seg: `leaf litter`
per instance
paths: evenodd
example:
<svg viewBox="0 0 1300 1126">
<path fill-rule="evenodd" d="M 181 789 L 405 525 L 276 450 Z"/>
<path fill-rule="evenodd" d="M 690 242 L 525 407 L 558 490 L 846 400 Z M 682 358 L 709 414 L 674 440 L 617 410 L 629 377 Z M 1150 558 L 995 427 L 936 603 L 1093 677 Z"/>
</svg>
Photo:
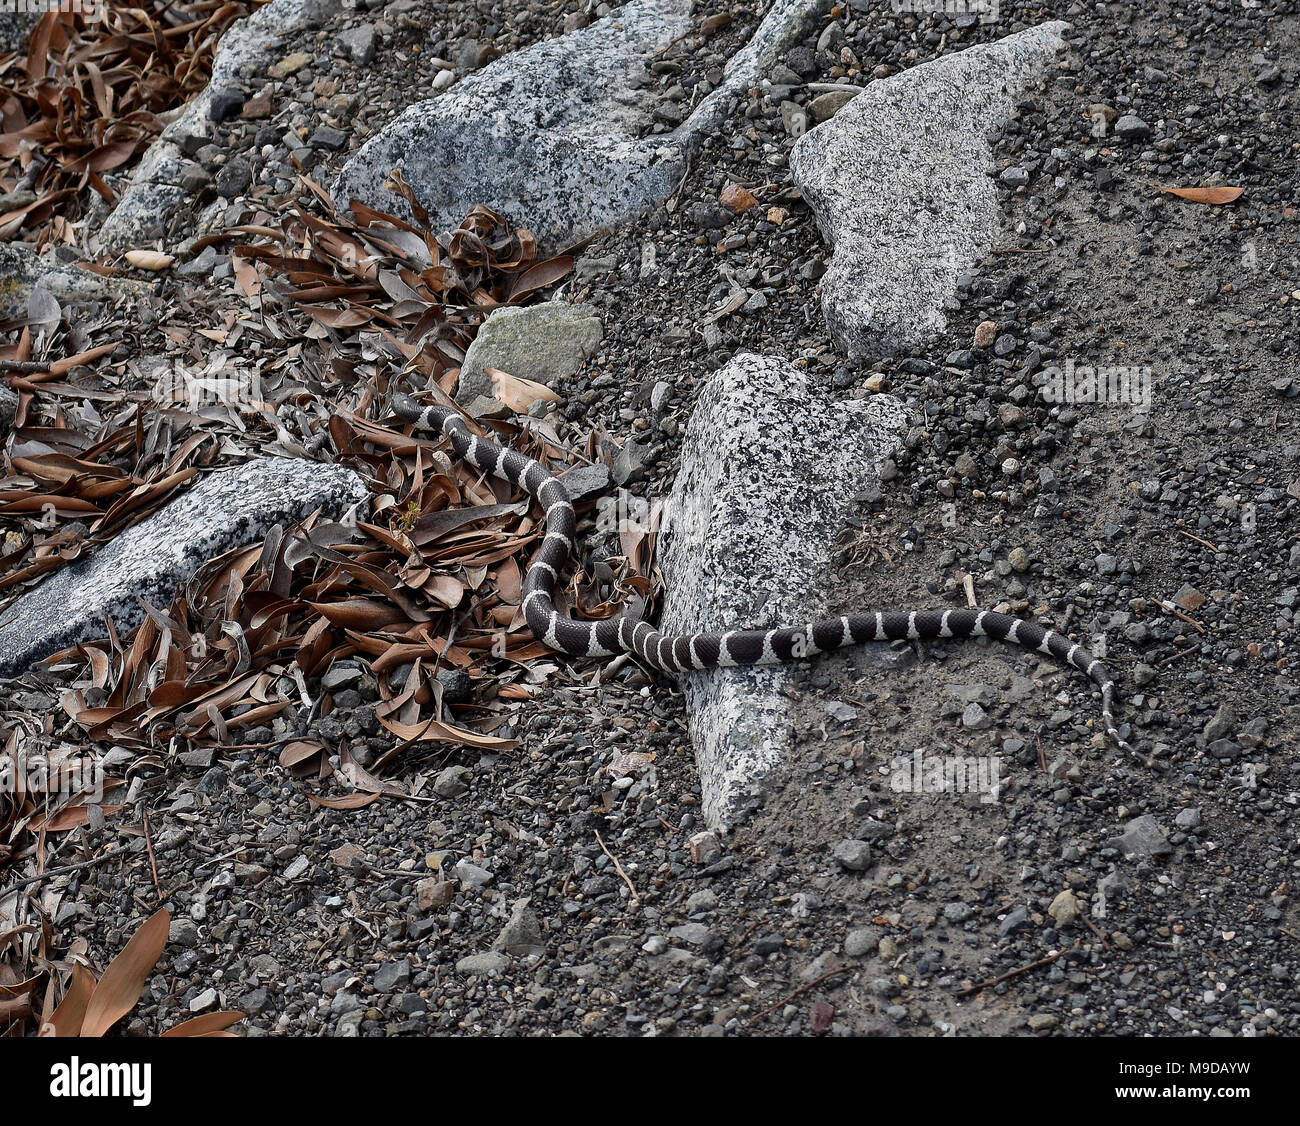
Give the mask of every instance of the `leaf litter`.
<svg viewBox="0 0 1300 1126">
<path fill-rule="evenodd" d="M 55 654 L 45 664 L 61 686 L 58 711 L 39 718 L 41 733 L 111 745 L 139 770 L 187 747 L 239 747 L 247 731 L 279 721 L 287 736 L 274 740 L 284 770 L 325 789 L 307 796 L 325 808 L 350 809 L 409 791 L 388 773 L 395 757 L 413 747 L 508 751 L 516 742 L 498 733 L 535 683 L 556 671 L 551 652 L 530 635 L 520 607 L 522 576 L 543 532 L 528 496 L 450 457 L 442 440 L 388 419 L 383 406 L 399 386 L 449 403 L 466 349 L 490 311 L 542 297 L 572 273 L 572 252 L 539 261 L 534 236 L 485 207 L 474 207 L 455 231 L 437 233 L 397 173 L 390 186 L 411 201 L 415 224 L 354 203 L 346 218 L 336 215 L 324 190 L 305 177 L 297 206 L 275 212 L 255 203 L 225 229 L 199 240 L 193 251 L 220 244 L 232 255 L 230 290 L 214 308 L 181 279 L 164 275 L 167 311 L 150 327 L 101 309 L 98 320 L 34 331 L 31 322 L 11 326 L 11 344 L 0 346 L 0 371 L 20 396 L 14 431 L 0 467 L 0 599 L 16 594 L 158 510 L 204 471 L 257 456 L 313 457 L 349 466 L 371 485 L 370 513 L 343 524 L 320 512 L 207 562 L 167 606 L 144 605 L 145 621 L 129 632 L 106 623 L 105 636 Z M 308 728 L 336 707 L 319 679 L 338 662 L 358 662 L 373 682 L 376 718 L 393 748 L 362 769 L 343 740 L 329 741 Z M 568 602 L 585 617 L 606 618 L 651 595 L 652 531 L 623 534 L 623 555 L 577 571 L 567 586 Z M 550 418 L 468 423 L 555 471 L 598 461 L 611 465 L 616 449 L 603 433 L 561 437 Z M 514 410 L 555 397 L 549 389 L 497 372 L 496 386 Z M 475 689 L 470 701 L 446 704 L 438 673 L 466 673 Z M 11 844 L 11 858 L 32 853 L 30 820 Z M 61 812 L 71 828 L 83 814 Z"/>
</svg>

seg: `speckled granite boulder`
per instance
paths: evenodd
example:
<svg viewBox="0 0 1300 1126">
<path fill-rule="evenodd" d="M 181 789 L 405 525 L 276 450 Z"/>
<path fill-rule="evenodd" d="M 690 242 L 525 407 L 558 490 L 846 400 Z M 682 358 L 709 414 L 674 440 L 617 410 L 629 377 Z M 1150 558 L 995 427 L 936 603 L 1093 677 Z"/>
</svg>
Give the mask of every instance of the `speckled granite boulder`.
<svg viewBox="0 0 1300 1126">
<path fill-rule="evenodd" d="M 550 250 L 621 222 L 668 197 L 683 177 L 688 152 L 724 112 L 729 98 L 752 83 L 759 71 L 808 29 L 829 4 L 829 0 L 776 0 L 751 42 L 727 64 L 725 81 L 674 132 L 644 136 L 653 106 L 633 85 L 646 59 L 691 29 L 691 0 L 633 0 L 588 27 L 499 58 L 437 97 L 412 106 L 378 133 L 348 162 L 333 187 L 334 204 L 342 209 L 354 198 L 409 219 L 409 205 L 382 185 L 392 170 L 398 167 L 430 215 L 434 229 L 454 228 L 474 204 L 485 204 L 528 226 Z"/>
<path fill-rule="evenodd" d="M 298 522 L 320 506 L 335 516 L 365 501 L 369 493 L 360 476 L 342 467 L 301 460 L 268 458 L 211 473 L 182 496 L 99 548 L 88 558 L 59 571 L 0 611 L 0 677 L 16 676 L 31 664 L 77 642 L 104 636 L 104 616 L 110 616 L 120 633 L 132 628 L 145 617 L 140 598 L 163 608 L 200 565 L 229 549 L 259 539 L 274 525 Z"/>
<path fill-rule="evenodd" d="M 318 24 L 339 8 L 333 0 L 273 0 L 230 27 L 222 38 L 214 58 L 209 85 L 187 104 L 182 114 L 151 145 L 132 174 L 129 185 L 98 231 L 99 242 L 108 249 L 121 249 L 149 244 L 163 234 L 170 216 L 189 205 L 189 193 L 179 183 L 184 160 L 178 139 L 187 136 L 212 136 L 214 127 L 208 113 L 214 96 L 229 87 L 243 85 L 242 74 L 263 72 L 274 60 L 278 51 L 301 31 Z"/>
<path fill-rule="evenodd" d="M 43 288 L 60 301 L 83 300 L 111 300 L 124 295 L 140 295 L 150 291 L 147 285 L 129 279 L 108 277 L 78 268 L 75 264 L 60 263 L 50 255 L 40 256 L 25 247 L 0 242 L 0 316 L 8 317 L 25 315 L 33 289 Z"/>
<path fill-rule="evenodd" d="M 468 348 L 460 372 L 458 401 L 468 403 L 478 396 L 491 397 L 494 393 L 491 379 L 483 368 L 493 368 L 549 386 L 556 379 L 574 374 L 604 338 L 602 325 L 592 306 L 555 301 L 526 307 L 497 309 L 489 316 Z"/>
<path fill-rule="evenodd" d="M 835 541 L 878 460 L 887 456 L 906 417 L 902 405 L 886 395 L 845 403 L 822 400 L 809 390 L 804 373 L 778 358 L 742 353 L 712 376 L 699 395 L 683 441 L 681 467 L 668 504 L 658 557 L 667 588 L 660 629 L 676 633 L 795 624 L 863 608 L 840 603 L 845 588 L 831 563 Z M 793 666 L 704 670 L 682 676 L 707 823 L 714 828 L 728 826 L 768 771 L 789 757 L 793 734 L 786 688 L 792 684 Z M 888 645 L 864 647 L 875 660 L 892 663 Z"/>
<path fill-rule="evenodd" d="M 802 136 L 791 153 L 791 169 L 833 252 L 822 286 L 823 311 L 835 341 L 849 353 L 883 354 L 917 347 L 944 329 L 943 301 L 954 292 L 958 277 L 979 263 L 996 240 L 1002 221 L 993 179 L 987 132 L 1008 117 L 1021 91 L 1040 74 L 1061 47 L 1066 24 L 1056 20 L 989 44 L 974 46 L 872 83 L 828 121 Z"/>
</svg>

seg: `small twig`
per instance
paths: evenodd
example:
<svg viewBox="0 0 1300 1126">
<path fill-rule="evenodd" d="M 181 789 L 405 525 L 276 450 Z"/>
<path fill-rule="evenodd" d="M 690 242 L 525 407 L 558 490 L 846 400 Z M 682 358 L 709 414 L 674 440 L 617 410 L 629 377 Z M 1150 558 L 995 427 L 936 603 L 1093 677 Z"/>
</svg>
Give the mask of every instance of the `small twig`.
<svg viewBox="0 0 1300 1126">
<path fill-rule="evenodd" d="M 634 886 L 618 860 L 605 845 L 598 830 L 594 832 L 599 845 L 603 852 L 613 863 L 618 873 L 625 883 L 629 890 L 632 904 L 639 904 L 639 897 Z"/>
<path fill-rule="evenodd" d="M 119 855 L 118 851 L 110 851 L 98 857 L 85 861 L 50 869 L 40 874 L 18 882 L 0 892 L 0 900 L 21 891 L 27 887 L 55 877 L 91 867 Z"/>
<path fill-rule="evenodd" d="M 1177 529 L 1178 533 L 1204 546 L 1217 553 L 1222 549 L 1209 542 L 1182 529 Z"/>
<path fill-rule="evenodd" d="M 32 361 L 0 360 L 0 369 L 22 374 L 37 373 L 44 373 L 50 371 L 50 361 Z"/>
<path fill-rule="evenodd" d="M 1199 652 L 1198 647 L 1194 645 L 1190 645 L 1181 651 L 1160 660 L 1159 667 L 1163 667 L 1187 656 Z"/>
<path fill-rule="evenodd" d="M 1037 756 L 1040 768 L 1043 772 L 1047 772 L 1047 765 L 1044 752 L 1042 747 L 1040 735 L 1036 737 Z"/>
<path fill-rule="evenodd" d="M 756 1023 L 777 1009 L 785 1005 L 830 978 L 850 971 L 852 967 L 844 966 L 829 971 L 810 982 L 800 987 L 751 1018 L 750 1025 Z"/>
<path fill-rule="evenodd" d="M 1198 632 L 1205 633 L 1205 627 L 1200 623 L 1182 611 L 1171 602 L 1159 599 L 1156 599 L 1156 604 L 1168 613 L 1172 614 L 1196 628 Z"/>
<path fill-rule="evenodd" d="M 1005 973 L 987 981 L 973 985 L 959 991 L 956 995 L 959 999 L 970 996 L 1010 979 L 1028 972 L 1044 967 L 1053 963 L 1065 954 L 1070 948 L 1066 947 L 1049 956 Z"/>
<path fill-rule="evenodd" d="M 1079 916 L 1098 938 L 1102 942 L 1104 949 L 1108 951 L 1111 949 L 1110 944 L 1106 936 L 1091 920 L 1085 913 Z"/>
<path fill-rule="evenodd" d="M 163 895 L 159 880 L 156 858 L 151 838 L 151 833 L 147 809 L 142 816 L 143 831 L 148 857 L 150 863 L 152 880 L 160 900 Z"/>
</svg>

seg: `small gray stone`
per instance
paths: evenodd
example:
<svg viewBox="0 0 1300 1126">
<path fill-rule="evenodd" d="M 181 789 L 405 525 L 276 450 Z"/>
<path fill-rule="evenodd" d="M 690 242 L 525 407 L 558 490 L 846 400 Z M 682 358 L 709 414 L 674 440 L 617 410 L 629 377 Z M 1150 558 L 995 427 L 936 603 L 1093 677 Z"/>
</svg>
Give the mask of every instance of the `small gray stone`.
<svg viewBox="0 0 1300 1126">
<path fill-rule="evenodd" d="M 217 192 L 225 198 L 231 199 L 241 195 L 247 191 L 252 181 L 252 170 L 248 161 L 240 157 L 235 157 L 219 169 L 215 176 L 214 181 Z"/>
<path fill-rule="evenodd" d="M 508 951 L 523 947 L 543 947 L 544 937 L 540 922 L 530 906 L 532 898 L 526 897 L 516 901 L 512 909 L 511 916 L 493 945 L 493 950 Z"/>
<path fill-rule="evenodd" d="M 535 305 L 497 309 L 484 322 L 467 351 L 461 367 L 457 401 L 465 404 L 479 396 L 495 397 L 493 380 L 484 369 L 491 368 L 544 385 L 575 374 L 604 338 L 602 324 L 590 306 L 553 301 Z"/>
<path fill-rule="evenodd" d="M 370 24 L 363 24 L 357 27 L 347 29 L 339 33 L 337 39 L 351 58 L 353 62 L 359 66 L 366 66 L 373 60 L 375 52 L 375 27 Z"/>
<path fill-rule="evenodd" d="M 188 918 L 179 916 L 173 918 L 169 927 L 168 942 L 183 947 L 196 948 L 199 944 L 200 939 L 198 923 Z"/>
<path fill-rule="evenodd" d="M 670 937 L 675 938 L 690 945 L 701 946 L 708 942 L 712 936 L 709 930 L 705 925 L 698 923 L 687 923 L 670 929 L 669 933 Z"/>
<path fill-rule="evenodd" d="M 709 912 L 716 908 L 719 902 L 717 894 L 710 889 L 703 889 L 690 895 L 686 902 L 686 912 L 691 915 Z"/>
<path fill-rule="evenodd" d="M 1220 705 L 1212 719 L 1203 728 L 1202 737 L 1207 744 L 1225 737 L 1231 732 L 1234 722 L 1233 714 L 1226 705 Z"/>
<path fill-rule="evenodd" d="M 846 936 L 844 944 L 844 952 L 846 956 L 856 958 L 865 956 L 874 952 L 879 944 L 879 931 L 875 928 L 859 928 L 849 932 Z"/>
<path fill-rule="evenodd" d="M 492 873 L 466 859 L 460 859 L 455 866 L 455 873 L 464 885 L 471 887 L 484 887 L 495 878 Z"/>
<path fill-rule="evenodd" d="M 943 911 L 943 917 L 950 922 L 957 924 L 963 923 L 969 919 L 973 913 L 973 909 L 965 902 L 958 901 L 945 904 Z"/>
<path fill-rule="evenodd" d="M 849 839 L 842 839 L 835 844 L 832 849 L 832 856 L 842 867 L 849 871 L 862 872 L 868 870 L 872 864 L 872 855 L 870 845 L 865 841 Z"/>
<path fill-rule="evenodd" d="M 572 502 L 576 503 L 605 493 L 609 488 L 611 481 L 611 475 L 608 468 L 602 463 L 597 462 L 589 466 L 578 466 L 567 471 L 558 478 Z"/>
<path fill-rule="evenodd" d="M 476 976 L 485 976 L 491 973 L 503 973 L 510 965 L 510 958 L 502 953 L 494 951 L 466 956 L 458 960 L 456 964 L 457 972 L 465 975 Z"/>
<path fill-rule="evenodd" d="M 842 90 L 829 91 L 814 98 L 810 104 L 810 108 L 814 119 L 819 124 L 829 120 L 833 117 L 861 92 L 860 88 L 854 87 L 847 87 Z"/>
<path fill-rule="evenodd" d="M 434 793 L 443 798 L 448 799 L 457 797 L 467 792 L 470 788 L 469 782 L 472 777 L 471 771 L 466 767 L 457 765 L 446 768 L 437 777 L 433 785 Z"/>
<path fill-rule="evenodd" d="M 1188 807 L 1179 811 L 1175 818 L 1174 823 L 1178 828 L 1184 831 L 1194 829 L 1200 826 L 1202 822 L 1202 815 L 1200 807 Z"/>
<path fill-rule="evenodd" d="M 1108 846 L 1119 849 L 1129 860 L 1145 859 L 1170 853 L 1172 849 L 1164 830 L 1152 815 L 1148 814 L 1131 820 L 1125 826 L 1122 835 L 1107 842 Z"/>
<path fill-rule="evenodd" d="M 614 480 L 617 484 L 622 485 L 640 480 L 644 475 L 648 446 L 628 439 L 623 445 L 615 459 L 613 474 Z"/>
<path fill-rule="evenodd" d="M 403 989 L 410 979 L 411 969 L 409 961 L 405 959 L 383 962 L 376 971 L 373 980 L 375 989 L 381 994 L 390 994 Z"/>
<path fill-rule="evenodd" d="M 1030 915 L 1028 909 L 1022 905 L 1014 908 L 1007 913 L 999 923 L 999 933 L 1004 937 L 1029 922 Z"/>
<path fill-rule="evenodd" d="M 1151 127 L 1137 115 L 1127 114 L 1119 118 L 1114 127 L 1115 135 L 1123 139 L 1130 139 L 1139 140 L 1148 138 L 1151 134 Z"/>
</svg>

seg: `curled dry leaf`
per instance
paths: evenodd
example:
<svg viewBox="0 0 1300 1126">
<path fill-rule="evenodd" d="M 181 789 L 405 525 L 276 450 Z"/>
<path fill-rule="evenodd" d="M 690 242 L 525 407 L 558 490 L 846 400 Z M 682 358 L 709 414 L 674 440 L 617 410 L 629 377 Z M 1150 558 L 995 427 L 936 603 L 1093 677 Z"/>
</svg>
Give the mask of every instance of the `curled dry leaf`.
<svg viewBox="0 0 1300 1126">
<path fill-rule="evenodd" d="M 137 268 L 153 272 L 169 269 L 174 263 L 175 259 L 170 255 L 164 253 L 148 250 L 129 250 L 124 255 L 125 260 L 131 265 Z"/>
<path fill-rule="evenodd" d="M 1221 205 L 1233 202 L 1243 194 L 1245 188 L 1232 186 L 1210 187 L 1195 187 L 1189 188 L 1152 184 L 1148 186 L 1160 191 L 1174 195 L 1192 202 L 1211 205 Z"/>
<path fill-rule="evenodd" d="M 224 1010 L 204 1014 L 184 1021 L 163 1032 L 161 1038 L 224 1036 L 234 1036 L 228 1030 L 230 1026 L 245 1018 L 246 1014 L 242 1011 Z"/>
<path fill-rule="evenodd" d="M 520 377 L 516 377 L 498 369 L 485 366 L 484 371 L 491 381 L 494 397 L 509 407 L 518 414 L 526 414 L 536 402 L 560 402 L 561 396 L 543 384 Z"/>
</svg>

